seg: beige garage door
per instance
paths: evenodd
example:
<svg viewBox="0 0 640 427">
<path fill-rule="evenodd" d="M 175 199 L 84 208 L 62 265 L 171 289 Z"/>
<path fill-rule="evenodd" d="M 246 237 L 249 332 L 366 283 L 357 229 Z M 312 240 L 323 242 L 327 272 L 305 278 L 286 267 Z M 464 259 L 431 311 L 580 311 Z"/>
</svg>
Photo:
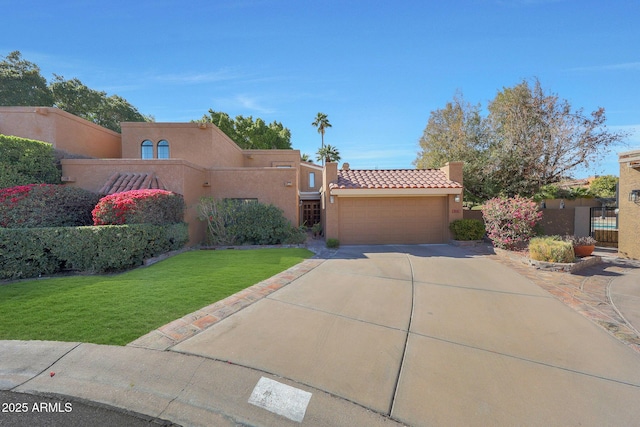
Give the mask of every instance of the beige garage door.
<svg viewBox="0 0 640 427">
<path fill-rule="evenodd" d="M 402 244 L 445 243 L 448 239 L 448 226 L 445 222 L 446 214 L 446 197 L 411 197 L 347 198 L 341 197 L 339 201 L 339 239 L 342 244 Z"/>
</svg>

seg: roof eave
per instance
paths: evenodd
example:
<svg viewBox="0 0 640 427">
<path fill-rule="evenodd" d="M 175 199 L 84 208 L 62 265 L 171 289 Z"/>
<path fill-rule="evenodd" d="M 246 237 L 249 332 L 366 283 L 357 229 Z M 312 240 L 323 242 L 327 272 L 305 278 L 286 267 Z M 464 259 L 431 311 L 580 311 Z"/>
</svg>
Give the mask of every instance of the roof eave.
<svg viewBox="0 0 640 427">
<path fill-rule="evenodd" d="M 435 196 L 441 196 L 462 194 L 462 187 L 457 187 L 455 188 L 381 188 L 377 189 L 359 188 L 354 189 L 352 188 L 330 188 L 330 194 L 333 195 L 345 197 L 400 197 Z"/>
</svg>

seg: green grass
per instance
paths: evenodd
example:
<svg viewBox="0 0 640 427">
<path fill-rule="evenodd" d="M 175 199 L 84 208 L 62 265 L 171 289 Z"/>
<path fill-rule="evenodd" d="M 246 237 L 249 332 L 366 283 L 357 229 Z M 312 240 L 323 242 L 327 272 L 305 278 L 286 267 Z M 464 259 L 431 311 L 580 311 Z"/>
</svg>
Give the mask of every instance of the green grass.
<svg viewBox="0 0 640 427">
<path fill-rule="evenodd" d="M 100 344 L 124 345 L 154 329 L 224 298 L 289 268 L 313 254 L 305 249 L 260 249 L 256 250 L 194 251 L 181 254 L 150 266 L 115 275 L 62 277 L 16 282 L 0 286 L 0 340 L 44 340 L 88 342 Z"/>
</svg>

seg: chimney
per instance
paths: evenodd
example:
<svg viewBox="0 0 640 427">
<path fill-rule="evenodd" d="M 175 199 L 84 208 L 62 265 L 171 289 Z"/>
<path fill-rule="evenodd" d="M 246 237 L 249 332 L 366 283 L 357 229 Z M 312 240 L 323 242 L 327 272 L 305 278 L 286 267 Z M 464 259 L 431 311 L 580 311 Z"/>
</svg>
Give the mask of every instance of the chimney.
<svg viewBox="0 0 640 427">
<path fill-rule="evenodd" d="M 342 168 L 342 170 L 348 171 L 350 167 L 349 164 L 350 163 L 345 163 L 347 162 L 343 163 Z"/>
</svg>

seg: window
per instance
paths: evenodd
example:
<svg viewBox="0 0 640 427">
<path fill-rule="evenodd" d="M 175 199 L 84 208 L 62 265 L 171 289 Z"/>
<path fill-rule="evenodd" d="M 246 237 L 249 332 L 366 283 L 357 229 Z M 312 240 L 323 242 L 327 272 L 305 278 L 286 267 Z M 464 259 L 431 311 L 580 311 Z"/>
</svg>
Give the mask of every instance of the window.
<svg viewBox="0 0 640 427">
<path fill-rule="evenodd" d="M 315 173 L 313 172 L 309 172 L 309 186 L 310 188 L 314 188 L 315 186 Z"/>
<path fill-rule="evenodd" d="M 146 140 L 142 142 L 141 147 L 141 158 L 144 159 L 153 159 L 153 144 L 150 140 Z"/>
<path fill-rule="evenodd" d="M 169 144 L 167 140 L 162 140 L 158 142 L 157 147 L 157 158 L 160 159 L 168 159 L 169 157 Z"/>
</svg>

